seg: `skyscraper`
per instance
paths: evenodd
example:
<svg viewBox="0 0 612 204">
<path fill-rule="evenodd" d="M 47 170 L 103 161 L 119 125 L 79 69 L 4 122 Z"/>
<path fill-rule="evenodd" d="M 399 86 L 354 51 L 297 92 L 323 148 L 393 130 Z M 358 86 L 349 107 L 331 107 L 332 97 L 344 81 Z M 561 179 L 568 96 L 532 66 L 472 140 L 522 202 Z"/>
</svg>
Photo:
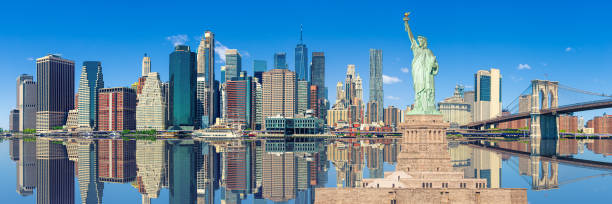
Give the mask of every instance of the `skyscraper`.
<svg viewBox="0 0 612 204">
<path fill-rule="evenodd" d="M 200 42 L 198 49 L 197 62 L 198 63 L 197 68 L 198 78 L 203 74 L 205 86 L 201 88 L 198 83 L 198 91 L 204 91 L 204 93 L 197 92 L 198 98 L 205 98 L 205 100 L 201 101 L 201 105 L 204 105 L 203 110 L 197 117 L 201 124 L 204 116 L 208 123 L 209 124 L 204 124 L 207 126 L 214 123 L 215 119 L 219 116 L 218 99 L 218 88 L 214 88 L 219 83 L 215 80 L 214 69 L 214 43 L 215 45 L 214 34 L 210 31 L 206 31 Z"/>
<path fill-rule="evenodd" d="M 500 70 L 492 68 L 490 71 L 484 70 L 479 70 L 475 75 L 475 96 L 474 117 L 474 121 L 480 121 L 485 120 L 496 117 L 501 115 L 502 110 L 501 95 L 501 77 Z"/>
<path fill-rule="evenodd" d="M 376 113 L 382 113 L 384 105 L 384 97 L 383 86 L 382 71 L 383 67 L 382 62 L 383 59 L 382 54 L 382 50 L 378 49 L 370 49 L 370 76 L 369 83 L 370 81 L 369 87 L 370 85 L 369 94 L 369 101 L 376 101 L 378 109 Z M 377 114 L 378 118 L 372 121 L 378 121 L 382 120 L 382 114 Z"/>
<path fill-rule="evenodd" d="M 267 71 L 267 62 L 264 60 L 254 60 L 253 63 L 253 69 L 254 71 L 253 76 L 257 78 L 257 82 L 261 84 L 262 83 L 262 79 L 263 73 Z"/>
<path fill-rule="evenodd" d="M 165 124 L 166 116 L 166 106 L 167 106 L 162 89 L 160 80 L 158 72 L 150 72 L 147 76 L 147 80 L 146 80 L 142 90 L 141 94 L 138 95 L 138 102 L 136 106 L 136 130 L 148 130 L 153 129 L 161 131 L 166 129 L 166 122 Z"/>
<path fill-rule="evenodd" d="M 308 108 L 312 110 L 313 110 L 313 116 L 318 118 L 321 116 L 320 111 L 320 102 L 318 96 L 318 86 L 316 85 L 310 85 L 309 90 L 309 103 L 308 101 L 309 106 Z"/>
<path fill-rule="evenodd" d="M 256 128 L 258 130 L 260 130 L 263 124 L 263 85 L 260 83 L 256 83 Z"/>
<path fill-rule="evenodd" d="M 190 51 L 189 46 L 183 45 L 175 45 L 175 51 L 170 54 L 170 63 L 169 67 L 170 79 L 170 96 L 172 101 L 171 106 L 173 116 L 172 117 L 172 125 L 169 129 L 178 130 L 190 130 L 194 129 L 195 116 L 196 110 L 196 54 Z"/>
<path fill-rule="evenodd" d="M 300 39 L 295 49 L 295 68 L 297 79 L 298 80 L 310 81 L 309 75 L 308 62 L 308 50 L 306 44 L 303 43 L 302 34 L 302 26 L 300 26 Z"/>
<path fill-rule="evenodd" d="M 226 66 L 225 78 L 225 82 L 229 81 L 234 77 L 238 77 L 240 72 L 242 71 L 241 55 L 240 54 L 237 49 L 227 49 L 225 55 L 226 59 L 226 63 L 225 68 Z"/>
<path fill-rule="evenodd" d="M 23 104 L 22 89 L 22 83 L 26 81 L 33 81 L 33 76 L 26 74 L 21 74 L 21 75 L 17 77 L 16 82 L 16 111 L 14 112 L 16 117 L 16 121 L 13 123 L 11 123 L 11 127 L 16 127 L 15 131 L 19 131 L 22 125 L 20 124 L 23 120 L 20 113 L 18 113 L 23 111 L 20 104 Z M 31 123 L 35 125 L 36 113 L 36 97 L 34 97 L 34 119 L 35 120 Z M 14 122 L 11 119 L 10 122 Z M 33 93 L 36 94 L 36 92 Z"/>
<path fill-rule="evenodd" d="M 296 102 L 295 104 L 296 95 L 295 91 L 296 87 L 296 83 L 295 72 L 285 69 L 273 69 L 263 74 L 263 118 L 271 117 L 279 115 L 289 118 L 293 118 L 296 110 Z"/>
<path fill-rule="evenodd" d="M 368 123 L 372 123 L 381 121 L 383 121 L 379 119 L 379 115 L 382 115 L 381 112 L 377 112 L 379 111 L 378 104 L 378 102 L 374 100 L 372 100 L 367 103 L 367 114 L 366 118 L 367 118 L 366 122 Z"/>
<path fill-rule="evenodd" d="M 37 86 L 35 82 L 31 79 L 26 79 L 21 82 L 18 88 L 18 99 L 17 110 L 19 111 L 18 116 L 18 130 L 23 131 L 26 129 L 36 129 L 36 114 L 37 92 Z"/>
<path fill-rule="evenodd" d="M 151 71 L 151 60 L 149 56 L 145 53 L 143 58 L 142 61 L 142 73 L 141 71 L 142 76 L 147 76 Z"/>
<path fill-rule="evenodd" d="M 78 96 L 78 107 L 78 127 L 83 130 L 96 130 L 97 97 L 99 89 L 104 88 L 104 84 L 101 63 L 98 61 L 85 61 L 82 66 L 81 75 L 79 83 Z M 143 73 L 144 71 L 144 58 L 143 60 Z"/>
<path fill-rule="evenodd" d="M 288 67 L 288 66 L 286 62 L 286 53 L 284 52 L 278 52 L 274 54 L 274 69 L 287 69 Z"/>
<path fill-rule="evenodd" d="M 256 83 L 252 77 L 246 76 L 246 72 L 241 72 L 241 76 L 235 77 L 230 81 L 226 82 L 227 106 L 226 105 L 227 117 L 227 121 L 231 123 L 242 125 L 247 128 L 251 129 L 255 129 L 256 115 Z"/>
<path fill-rule="evenodd" d="M 309 82 L 305 80 L 298 80 L 297 83 L 296 95 L 297 97 L 296 106 L 297 110 L 297 114 L 304 114 L 308 108 L 309 94 L 310 90 L 309 89 Z"/>
<path fill-rule="evenodd" d="M 97 126 L 100 131 L 111 131 L 134 130 L 136 129 L 136 93 L 134 89 L 123 87 L 117 87 L 115 88 L 103 88 L 98 91 L 98 111 Z"/>
<path fill-rule="evenodd" d="M 74 61 L 68 60 L 56 55 L 49 54 L 49 55 L 37 59 L 37 106 L 36 122 L 37 132 L 46 132 L 57 126 L 63 126 L 66 122 L 68 111 L 74 108 Z"/>
<path fill-rule="evenodd" d="M 311 83 L 312 85 L 316 85 L 318 88 L 318 97 L 319 99 L 326 98 L 328 98 L 327 97 L 324 90 L 325 84 L 325 57 L 323 52 L 313 52 L 312 54 L 311 75 Z"/>
</svg>

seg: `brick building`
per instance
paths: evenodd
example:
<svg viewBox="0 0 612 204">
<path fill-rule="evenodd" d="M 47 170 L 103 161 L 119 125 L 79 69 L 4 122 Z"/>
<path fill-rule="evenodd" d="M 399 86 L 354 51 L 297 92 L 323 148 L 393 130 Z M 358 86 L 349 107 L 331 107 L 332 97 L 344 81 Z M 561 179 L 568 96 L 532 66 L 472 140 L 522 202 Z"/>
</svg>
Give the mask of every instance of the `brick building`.
<svg viewBox="0 0 612 204">
<path fill-rule="evenodd" d="M 116 88 L 104 88 L 99 90 L 98 97 L 98 129 L 101 131 L 111 131 L 132 130 L 136 130 L 136 92 L 134 89 L 123 87 Z"/>
</svg>

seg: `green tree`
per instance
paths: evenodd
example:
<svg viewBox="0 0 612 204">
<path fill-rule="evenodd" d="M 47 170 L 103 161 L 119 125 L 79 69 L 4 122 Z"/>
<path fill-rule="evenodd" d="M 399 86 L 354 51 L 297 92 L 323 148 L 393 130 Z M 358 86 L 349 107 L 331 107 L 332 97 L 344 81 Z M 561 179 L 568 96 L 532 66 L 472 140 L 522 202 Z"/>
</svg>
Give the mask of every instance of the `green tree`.
<svg viewBox="0 0 612 204">
<path fill-rule="evenodd" d="M 36 133 L 36 130 L 34 129 L 27 128 L 29 129 L 26 129 L 22 132 L 25 134 L 32 134 Z"/>
</svg>

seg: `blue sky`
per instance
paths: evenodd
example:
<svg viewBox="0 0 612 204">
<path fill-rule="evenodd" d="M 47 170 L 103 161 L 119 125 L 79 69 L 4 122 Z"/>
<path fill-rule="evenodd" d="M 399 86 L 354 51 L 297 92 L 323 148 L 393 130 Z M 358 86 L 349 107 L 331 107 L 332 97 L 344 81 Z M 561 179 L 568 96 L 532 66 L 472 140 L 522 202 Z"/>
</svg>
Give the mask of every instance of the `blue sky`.
<svg viewBox="0 0 612 204">
<path fill-rule="evenodd" d="M 136 81 L 140 74 L 140 63 L 144 52 L 152 57 L 152 70 L 160 72 L 163 80 L 168 79 L 168 56 L 173 48 L 173 39 L 182 39 L 195 50 L 204 31 L 212 30 L 223 47 L 237 49 L 243 54 L 243 69 L 252 72 L 252 59 L 265 59 L 271 68 L 273 52 L 287 51 L 289 67 L 294 68 L 294 48 L 298 41 L 300 24 L 304 25 L 304 41 L 310 51 L 324 51 L 326 56 L 326 79 L 330 101 L 334 101 L 336 81 L 343 80 L 347 64 L 354 64 L 364 80 L 364 98 L 368 99 L 369 48 L 383 49 L 383 73 L 390 77 L 385 86 L 385 104 L 403 107 L 412 103 L 413 97 L 410 73 L 404 73 L 401 68 L 410 68 L 412 57 L 408 38 L 403 27 L 402 15 L 406 11 L 411 11 L 411 26 L 415 35 L 425 35 L 428 39 L 430 48 L 438 58 L 440 70 L 436 83 L 438 102 L 451 95 L 455 84 L 461 83 L 473 88 L 473 75 L 478 69 L 500 68 L 503 76 L 503 103 L 508 104 L 528 86 L 531 79 L 559 80 L 564 85 L 600 93 L 612 94 L 612 57 L 612 3 L 597 1 L 432 1 L 301 1 L 224 1 L 161 2 L 145 1 L 15 1 L 5 2 L 0 9 L 0 82 L 4 88 L 0 92 L 6 98 L 0 102 L 0 127 L 8 128 L 8 113 L 15 105 L 15 78 L 22 73 L 35 74 L 35 59 L 50 53 L 59 53 L 76 63 L 75 81 L 79 78 L 82 61 L 99 59 L 102 63 L 106 87 L 127 86 Z M 578 113 L 589 118 L 609 110 Z"/>
</svg>

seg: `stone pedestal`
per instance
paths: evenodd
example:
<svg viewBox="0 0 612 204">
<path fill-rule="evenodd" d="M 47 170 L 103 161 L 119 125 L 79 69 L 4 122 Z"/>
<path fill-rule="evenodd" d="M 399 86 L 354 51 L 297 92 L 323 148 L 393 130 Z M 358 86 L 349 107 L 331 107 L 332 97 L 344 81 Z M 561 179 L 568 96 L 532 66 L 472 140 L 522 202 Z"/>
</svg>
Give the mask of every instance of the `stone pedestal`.
<svg viewBox="0 0 612 204">
<path fill-rule="evenodd" d="M 447 148 L 446 131 L 450 124 L 443 121 L 442 115 L 407 115 L 403 123 L 398 126 L 402 134 L 401 150 L 398 156 L 398 170 L 404 171 L 409 173 L 414 172 L 452 172 L 452 167 L 450 161 L 450 155 Z"/>
</svg>

